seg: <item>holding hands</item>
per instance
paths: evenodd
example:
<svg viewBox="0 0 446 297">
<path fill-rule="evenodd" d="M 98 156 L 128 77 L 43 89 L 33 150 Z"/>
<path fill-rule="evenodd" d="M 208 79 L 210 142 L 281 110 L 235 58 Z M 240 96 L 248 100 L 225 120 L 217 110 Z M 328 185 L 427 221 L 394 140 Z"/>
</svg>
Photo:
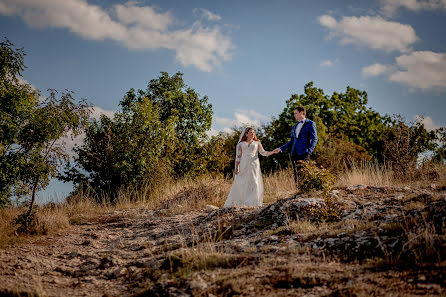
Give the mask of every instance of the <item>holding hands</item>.
<svg viewBox="0 0 446 297">
<path fill-rule="evenodd" d="M 272 151 L 267 152 L 267 156 L 274 155 L 272 154 L 277 154 L 281 152 L 280 148 L 277 148 Z"/>
</svg>

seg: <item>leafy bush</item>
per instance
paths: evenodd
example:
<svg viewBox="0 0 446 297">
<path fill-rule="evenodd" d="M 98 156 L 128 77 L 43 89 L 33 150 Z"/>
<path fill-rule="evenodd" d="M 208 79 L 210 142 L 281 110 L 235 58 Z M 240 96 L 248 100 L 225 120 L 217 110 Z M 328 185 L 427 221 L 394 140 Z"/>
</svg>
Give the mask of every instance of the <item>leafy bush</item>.
<svg viewBox="0 0 446 297">
<path fill-rule="evenodd" d="M 317 167 L 315 161 L 299 161 L 301 166 L 298 172 L 299 176 L 299 185 L 300 189 L 304 192 L 319 191 L 327 191 L 334 183 L 335 179 L 333 175 L 326 169 Z"/>
<path fill-rule="evenodd" d="M 322 144 L 316 147 L 314 158 L 317 162 L 319 164 L 328 169 L 332 172 L 339 173 L 351 168 L 356 165 L 365 164 L 371 161 L 371 157 L 363 147 L 352 142 L 341 139 L 329 138 L 329 140 Z"/>
<path fill-rule="evenodd" d="M 28 234 L 33 235 L 42 234 L 46 234 L 46 229 L 43 225 L 39 223 L 39 221 L 36 210 L 32 209 L 31 211 L 26 211 L 14 219 L 11 223 L 12 227 L 13 227 L 17 228 L 15 232 L 17 234 Z"/>
<path fill-rule="evenodd" d="M 402 117 L 396 116 L 392 125 L 387 131 L 387 135 L 383 145 L 383 159 L 390 164 L 394 172 L 397 177 L 404 177 L 407 171 L 415 169 L 417 164 L 417 159 L 420 153 L 427 150 L 432 150 L 436 147 L 433 141 L 437 139 L 436 132 L 431 130 L 429 133 L 421 122 L 407 125 Z"/>
</svg>

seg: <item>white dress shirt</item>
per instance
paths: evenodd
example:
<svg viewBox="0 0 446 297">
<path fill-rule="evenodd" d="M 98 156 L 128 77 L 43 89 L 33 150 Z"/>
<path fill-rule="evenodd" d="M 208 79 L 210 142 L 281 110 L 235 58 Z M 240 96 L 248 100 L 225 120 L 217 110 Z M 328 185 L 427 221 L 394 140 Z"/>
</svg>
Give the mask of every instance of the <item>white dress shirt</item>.
<svg viewBox="0 0 446 297">
<path fill-rule="evenodd" d="M 296 138 L 298 137 L 301 130 L 305 121 L 307 120 L 305 119 L 304 118 L 301 122 L 300 120 L 296 126 L 295 131 Z"/>
</svg>

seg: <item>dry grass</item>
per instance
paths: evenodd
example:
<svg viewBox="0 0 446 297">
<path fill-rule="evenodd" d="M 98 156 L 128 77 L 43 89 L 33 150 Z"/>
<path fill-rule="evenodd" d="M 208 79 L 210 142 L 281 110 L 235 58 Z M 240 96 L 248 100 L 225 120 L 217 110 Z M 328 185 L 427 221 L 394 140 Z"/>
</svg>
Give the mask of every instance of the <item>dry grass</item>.
<svg viewBox="0 0 446 297">
<path fill-rule="evenodd" d="M 96 202 L 90 195 L 88 192 L 81 192 L 76 195 L 69 197 L 70 199 L 65 203 L 61 205 L 62 209 L 61 213 L 65 213 L 69 220 L 70 224 L 81 224 L 87 222 L 96 217 L 102 214 L 110 211 L 119 206 L 116 205 L 114 207 L 108 200 L 104 198 L 101 203 Z"/>
<path fill-rule="evenodd" d="M 88 192 L 79 194 L 71 197 L 68 202 L 57 204 L 52 203 L 37 209 L 38 221 L 40 225 L 38 229 L 44 234 L 50 234 L 67 227 L 71 224 L 78 224 L 87 222 L 104 213 L 119 209 L 135 208 L 164 209 L 169 213 L 178 213 L 205 208 L 207 204 L 221 207 L 224 203 L 229 192 L 233 181 L 222 176 L 204 176 L 197 179 L 185 179 L 174 181 L 167 179 L 162 179 L 156 184 L 144 187 L 140 190 L 130 188 L 124 189 L 119 193 L 115 203 L 111 204 L 106 196 L 101 198 L 102 202 L 98 203 Z M 419 168 L 415 172 L 411 172 L 406 179 L 395 179 L 393 173 L 389 168 L 370 163 L 362 166 L 354 167 L 338 176 L 336 186 L 340 188 L 356 184 L 365 184 L 370 186 L 401 185 L 415 186 L 436 184 L 437 189 L 446 187 L 446 166 L 435 164 L 426 164 Z M 270 174 L 263 174 L 264 192 L 264 203 L 271 203 L 283 198 L 291 197 L 296 194 L 296 190 L 293 177 L 293 173 L 290 168 Z M 17 207 L 11 207 L 0 210 L 0 247 L 20 242 L 24 238 L 14 234 L 15 229 L 11 227 L 11 221 L 25 210 Z M 417 209 L 423 205 L 414 202 L 406 204 L 405 209 Z M 295 228 L 304 228 L 305 224 L 298 224 Z M 305 230 L 293 230 L 299 234 Z M 312 225 L 306 226 L 311 229 Z"/>
<path fill-rule="evenodd" d="M 70 224 L 69 217 L 66 211 L 66 207 L 64 205 L 56 204 L 50 204 L 43 207 L 39 210 L 38 215 L 38 221 L 46 231 L 47 234 L 51 234 L 61 229 L 67 228 Z"/>
<path fill-rule="evenodd" d="M 115 207 L 120 209 L 138 206 L 151 209 L 165 209 L 175 213 L 183 212 L 198 209 L 202 209 L 209 205 L 213 205 L 218 207 L 222 207 L 229 193 L 233 180 L 225 177 L 221 176 L 203 176 L 197 179 L 186 178 L 176 181 L 169 181 L 154 188 L 150 189 L 145 188 L 141 191 L 129 188 L 120 191 Z M 293 176 L 292 170 L 285 170 L 263 175 L 264 190 L 264 202 L 269 203 L 274 202 L 280 199 L 289 197 L 296 193 L 296 189 Z"/>
<path fill-rule="evenodd" d="M 36 217 L 33 235 L 50 235 L 67 228 L 72 224 L 78 224 L 90 221 L 91 219 L 111 210 L 111 206 L 106 203 L 99 204 L 94 201 L 87 194 L 81 194 L 71 198 L 70 202 L 60 203 L 50 203 L 43 206 L 35 206 Z M 28 234 L 20 234 L 17 232 L 18 226 L 13 222 L 19 215 L 28 211 L 28 207 L 8 207 L 0 210 L 0 247 L 3 247 L 18 244 L 31 238 Z"/>
<path fill-rule="evenodd" d="M 377 164 L 370 163 L 359 166 L 354 166 L 350 169 L 339 175 L 336 182 L 335 187 L 347 187 L 351 185 L 362 184 L 373 186 L 382 186 L 391 185 L 397 182 L 394 180 L 392 171 L 384 166 L 380 166 Z"/>
<path fill-rule="evenodd" d="M 264 188 L 264 203 L 269 203 L 274 202 L 280 199 L 287 198 L 293 196 L 296 192 L 296 186 L 294 180 L 293 172 L 291 168 L 289 168 L 284 170 L 278 171 L 274 173 L 263 176 Z"/>
<path fill-rule="evenodd" d="M 350 169 L 340 174 L 337 178 L 336 187 L 340 188 L 352 185 L 363 184 L 370 186 L 402 186 L 425 187 L 434 184 L 438 188 L 446 187 L 446 165 L 442 165 L 437 163 L 427 163 L 419 166 L 419 167 L 409 169 L 402 174 L 393 171 L 391 167 L 374 163 L 368 163 L 358 166 L 354 166 Z"/>
<path fill-rule="evenodd" d="M 21 241 L 24 239 L 18 237 L 14 235 L 15 228 L 11 227 L 11 223 L 22 211 L 21 209 L 12 207 L 8 208 L 0 209 L 0 247 L 7 246 Z"/>
<path fill-rule="evenodd" d="M 153 209 L 158 209 L 158 208 L 175 210 L 175 212 L 182 212 L 197 209 L 203 209 L 207 205 L 214 205 L 220 207 L 223 205 L 229 192 L 232 182 L 231 180 L 226 179 L 221 176 L 214 177 L 210 176 L 204 176 L 195 180 L 187 178 L 174 182 L 153 193 L 151 193 L 145 201 L 145 207 Z"/>
</svg>

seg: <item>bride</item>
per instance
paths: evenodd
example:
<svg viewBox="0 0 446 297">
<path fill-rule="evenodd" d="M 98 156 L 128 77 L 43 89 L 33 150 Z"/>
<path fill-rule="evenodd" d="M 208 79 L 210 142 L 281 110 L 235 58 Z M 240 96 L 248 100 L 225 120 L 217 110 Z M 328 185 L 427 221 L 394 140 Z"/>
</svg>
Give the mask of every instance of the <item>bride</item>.
<svg viewBox="0 0 446 297">
<path fill-rule="evenodd" d="M 239 141 L 236 148 L 236 157 L 234 175 L 235 173 L 235 178 L 229 194 L 223 207 L 244 206 L 261 206 L 263 201 L 263 184 L 258 155 L 258 153 L 264 156 L 270 156 L 274 152 L 266 152 L 263 148 L 260 142 L 256 136 L 255 131 L 252 127 L 247 127 L 241 134 Z"/>
</svg>

